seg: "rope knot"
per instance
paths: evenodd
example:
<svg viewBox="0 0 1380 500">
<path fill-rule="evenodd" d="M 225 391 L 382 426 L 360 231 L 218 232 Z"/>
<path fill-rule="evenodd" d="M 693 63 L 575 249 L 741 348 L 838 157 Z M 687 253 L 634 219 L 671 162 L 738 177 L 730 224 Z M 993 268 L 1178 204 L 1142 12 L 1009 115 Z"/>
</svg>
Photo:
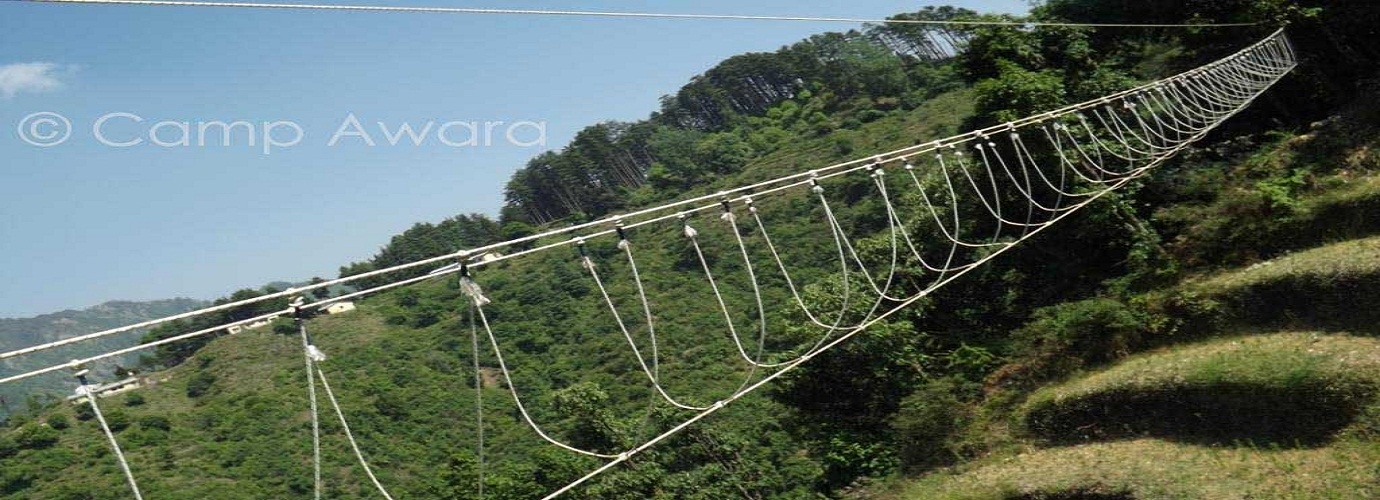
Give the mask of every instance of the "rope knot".
<svg viewBox="0 0 1380 500">
<path fill-rule="evenodd" d="M 488 305 L 491 301 L 483 295 L 482 287 L 467 275 L 460 278 L 460 287 L 463 293 L 470 297 L 476 306 Z"/>
</svg>

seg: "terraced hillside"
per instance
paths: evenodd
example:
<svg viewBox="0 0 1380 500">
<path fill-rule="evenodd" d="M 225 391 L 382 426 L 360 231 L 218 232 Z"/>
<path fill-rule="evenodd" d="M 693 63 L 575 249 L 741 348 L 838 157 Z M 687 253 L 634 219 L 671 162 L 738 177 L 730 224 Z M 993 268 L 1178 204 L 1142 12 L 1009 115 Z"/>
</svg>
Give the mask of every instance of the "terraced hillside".
<svg viewBox="0 0 1380 500">
<path fill-rule="evenodd" d="M 1380 236 L 1338 243 L 1290 254 L 1241 269 L 1197 277 L 1175 287 L 1172 293 L 1193 295 L 1218 304 L 1211 308 L 1220 329 L 1211 340 L 1175 343 L 1146 352 L 1038 389 L 991 421 L 990 433 L 1006 436 L 998 451 L 882 493 L 885 498 L 960 498 L 964 499 L 1083 498 L 1134 499 L 1211 498 L 1376 498 L 1380 490 L 1380 386 L 1380 342 L 1373 329 L 1349 331 L 1343 328 L 1361 318 L 1372 318 L 1380 280 Z M 1326 331 L 1273 331 L 1283 325 L 1313 325 Z"/>
</svg>

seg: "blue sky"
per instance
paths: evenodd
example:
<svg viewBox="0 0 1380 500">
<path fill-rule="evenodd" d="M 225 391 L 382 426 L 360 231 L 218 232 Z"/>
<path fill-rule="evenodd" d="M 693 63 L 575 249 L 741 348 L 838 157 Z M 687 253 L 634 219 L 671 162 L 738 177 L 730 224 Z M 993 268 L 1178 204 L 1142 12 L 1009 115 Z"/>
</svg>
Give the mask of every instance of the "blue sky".
<svg viewBox="0 0 1380 500">
<path fill-rule="evenodd" d="M 272 281 L 336 276 L 338 266 L 372 256 L 388 238 L 413 224 L 470 212 L 496 214 L 508 175 L 541 151 L 561 148 L 578 129 L 600 121 L 642 119 L 657 107 L 657 99 L 723 59 L 742 52 L 774 50 L 814 33 L 856 27 L 838 23 L 669 20 L 275 11 L 3 3 L 0 11 L 0 317 L 25 316 L 119 299 L 140 300 L 184 296 L 207 299 Z M 926 3 L 884 0 L 828 1 L 613 1 L 536 0 L 521 3 L 385 2 L 394 5 L 411 5 L 874 18 L 916 9 Z M 45 148 L 27 143 L 21 133 L 36 141 L 59 131 L 35 113 L 59 113 L 73 128 L 65 143 Z M 990 12 L 1024 12 L 1025 0 L 954 0 L 947 3 Z M 200 123 L 249 122 L 233 132 L 229 144 L 211 127 L 204 146 L 197 144 Z M 394 135 L 404 123 L 419 132 L 432 123 L 420 146 L 405 136 L 393 146 L 379 123 Z M 299 136 L 287 121 L 301 129 L 299 144 L 264 148 L 266 130 L 281 144 Z M 154 126 L 165 121 L 187 123 L 191 145 L 182 147 L 178 125 Z M 353 115 L 375 144 L 371 148 L 346 119 Z M 487 146 L 483 136 L 486 122 L 494 122 Z M 511 131 L 520 144 L 510 144 L 504 134 Z"/>
</svg>

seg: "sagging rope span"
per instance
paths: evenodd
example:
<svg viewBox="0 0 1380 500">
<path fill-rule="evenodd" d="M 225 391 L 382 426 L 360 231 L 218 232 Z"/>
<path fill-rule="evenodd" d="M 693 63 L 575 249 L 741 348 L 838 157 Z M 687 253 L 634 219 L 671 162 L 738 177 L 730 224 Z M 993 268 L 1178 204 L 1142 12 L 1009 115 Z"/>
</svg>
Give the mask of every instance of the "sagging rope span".
<svg viewBox="0 0 1380 500">
<path fill-rule="evenodd" d="M 1297 64 L 1286 39 L 1280 32 L 1232 56 L 1198 70 L 1125 93 L 985 131 L 936 142 L 931 146 L 888 157 L 877 157 L 859 167 L 827 174 L 813 173 L 807 181 L 739 197 L 722 196 L 720 217 L 741 258 L 759 324 L 756 355 L 749 353 L 701 243 L 706 233 L 690 224 L 685 213 L 680 214 L 682 235 L 698 261 L 724 328 L 748 374 L 740 387 L 710 405 L 687 404 L 662 385 L 656 350 L 648 363 L 595 260 L 586 249 L 593 238 L 575 238 L 580 266 L 586 270 L 619 333 L 624 337 L 641 371 L 664 403 L 697 413 L 686 421 L 636 447 L 617 453 L 577 448 L 552 436 L 534 420 L 516 387 L 493 326 L 483 311 L 491 302 L 462 265 L 464 289 L 486 334 L 522 420 L 547 442 L 574 453 L 609 459 L 605 465 L 547 496 L 554 498 L 600 474 L 863 331 L 1118 188 L 1138 179 L 1237 113 Z M 793 188 L 809 188 L 839 256 L 840 276 L 857 276 L 858 280 L 841 279 L 843 297 L 865 297 L 868 312 L 846 323 L 847 304 L 828 323 L 808 307 L 763 222 L 762 196 L 788 193 Z M 767 312 L 762 303 L 759 276 L 733 209 L 739 203 L 747 208 L 755 226 L 798 307 L 822 333 L 810 347 L 786 359 L 763 362 Z M 878 273 L 836 216 L 823 180 L 851 174 L 867 174 L 886 211 L 886 270 Z M 626 258 L 650 345 L 657 345 L 654 313 L 632 249 L 629 223 L 615 222 L 616 246 Z M 921 267 L 933 280 L 910 291 L 899 290 L 898 270 L 903 260 Z M 925 227 L 948 242 L 947 248 L 923 248 L 911 235 Z M 965 219 L 959 204 L 967 200 L 981 220 Z M 753 382 L 757 369 L 774 369 L 767 376 Z M 902 172 L 901 182 L 886 180 Z"/>
<path fill-rule="evenodd" d="M 314 498 L 320 499 L 323 491 L 323 483 L 321 471 L 320 423 L 315 385 L 318 379 L 336 415 L 358 462 L 379 493 L 388 500 L 394 499 L 376 476 L 360 448 L 355 437 L 327 379 L 319 364 L 327 360 L 327 356 L 313 342 L 305 324 L 305 312 L 302 308 L 306 301 L 301 297 L 296 297 L 290 305 L 302 344 L 307 376 L 312 426 L 314 489 Z"/>
<path fill-rule="evenodd" d="M 1189 72 L 1102 98 L 965 134 L 591 223 L 383 270 L 378 273 L 461 259 L 432 273 L 312 304 L 295 303 L 287 313 L 456 273 L 473 315 L 476 387 L 482 389 L 478 360 L 478 329 L 482 327 L 522 421 L 542 439 L 571 452 L 609 460 L 604 465 L 546 497 L 553 498 L 601 474 L 883 320 L 1098 199 L 1146 174 L 1241 110 L 1296 66 L 1295 54 L 1281 31 L 1231 56 Z M 491 302 L 469 270 L 483 265 L 569 245 L 581 249 L 580 262 L 601 292 L 598 297 L 628 344 L 644 376 L 664 401 L 695 415 L 636 447 L 616 453 L 577 448 L 551 435 L 529 414 L 485 309 Z M 731 341 L 747 375 L 739 387 L 710 404 L 682 401 L 665 385 L 652 303 L 631 243 L 635 228 L 680 220 L 683 249 L 695 255 L 724 326 L 722 334 Z M 799 194 L 809 198 L 837 258 L 841 305 L 837 311 L 812 311 L 768 227 L 769 213 L 762 200 Z M 755 300 L 755 341 L 748 344 L 721 292 L 721 283 L 701 244 L 714 226 L 692 227 L 688 216 L 718 211 L 721 230 L 733 233 L 727 242 L 741 257 L 742 272 Z M 885 229 L 871 243 L 882 250 L 863 248 L 839 219 L 830 201 L 830 184 L 863 175 L 884 209 Z M 762 301 L 762 278 L 778 272 L 795 305 L 820 335 L 796 349 L 767 353 L 768 313 Z M 644 357 L 629 319 L 619 312 L 617 299 L 604 284 L 615 276 L 599 273 L 597 261 L 583 250 L 601 238 L 613 236 L 629 267 L 651 353 Z M 309 381 L 319 378 L 365 471 L 383 495 L 389 497 L 360 452 L 302 327 Z M 492 261 L 471 262 L 468 256 L 567 232 L 579 237 L 513 252 Z M 121 354 L 218 331 L 222 326 L 114 352 Z M 755 243 L 770 256 L 770 265 L 755 263 L 749 248 Z M 63 345 L 54 343 L 2 354 L 0 359 Z M 52 371 L 51 367 L 0 380 L 6 382 Z M 477 404 L 479 433 L 483 431 L 482 399 Z M 915 238 L 924 230 L 941 244 Z M 738 209 L 751 215 L 740 225 Z"/>
</svg>

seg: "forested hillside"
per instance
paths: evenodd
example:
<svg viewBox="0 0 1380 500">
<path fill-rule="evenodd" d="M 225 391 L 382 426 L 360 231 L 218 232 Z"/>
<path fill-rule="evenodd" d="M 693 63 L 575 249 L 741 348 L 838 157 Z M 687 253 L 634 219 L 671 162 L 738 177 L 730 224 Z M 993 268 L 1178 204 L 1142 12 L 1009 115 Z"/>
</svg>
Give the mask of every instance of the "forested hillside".
<svg viewBox="0 0 1380 500">
<path fill-rule="evenodd" d="M 1248 27 L 1208 29 L 886 25 L 818 35 L 774 52 L 731 57 L 668 96 L 646 121 L 592 124 L 562 150 L 538 156 L 517 172 L 505 187 L 507 204 L 497 217 L 468 213 L 396 235 L 372 260 L 341 267 L 346 276 L 595 219 L 940 138 L 1106 94 L 1215 60 L 1287 24 L 1302 63 L 1292 75 L 1197 146 L 808 364 L 569 494 L 573 498 L 1050 498 L 1233 497 L 1201 484 L 1210 464 L 1236 460 L 1239 477 L 1270 476 L 1252 460 L 1336 477 L 1257 492 L 1364 498 L 1376 472 L 1359 464 L 1378 456 L 1373 341 L 1376 321 L 1374 243 L 1343 244 L 1290 258 L 1287 254 L 1380 232 L 1380 162 L 1377 158 L 1376 7 L 1345 1 L 1185 0 L 1130 2 L 1051 0 L 1034 9 L 1033 20 L 1091 23 L 1259 23 Z M 764 220 L 735 226 L 704 216 L 627 230 L 628 248 L 607 237 L 574 247 L 524 255 L 475 271 L 503 360 L 496 359 L 474 313 L 469 278 L 442 277 L 364 299 L 357 310 L 304 323 L 328 358 L 321 363 L 364 454 L 395 498 L 481 498 L 527 498 L 541 497 L 602 463 L 549 445 L 525 425 L 525 410 L 557 440 L 600 453 L 616 453 L 674 426 L 691 414 L 665 402 L 647 383 L 646 358 L 658 351 L 655 380 L 688 406 L 707 406 L 763 374 L 736 362 L 746 349 L 724 333 L 723 312 L 770 362 L 788 358 L 813 344 L 810 321 L 795 305 L 860 317 L 872 312 L 845 291 L 863 278 L 838 275 L 832 226 L 818 223 L 822 209 L 807 195 L 758 201 Z M 102 402 L 148 498 L 306 498 L 312 494 L 311 435 L 300 339 L 286 318 L 272 328 L 166 346 L 147 361 L 165 382 Z M 59 405 L 16 419 L 0 435 L 0 492 L 10 498 L 124 498 L 123 480 L 86 407 Z M 840 200 L 828 215 L 857 237 L 859 262 L 885 262 L 891 217 L 864 176 L 827 185 Z M 1336 410 L 1346 421 L 1306 422 L 1278 413 L 1268 432 L 1240 432 L 1258 424 L 1224 418 L 1196 434 L 1175 432 L 1193 424 L 1184 402 L 1232 415 L 1253 395 L 1286 408 Z M 326 497 L 376 498 L 330 410 L 323 407 Z M 1173 471 L 1086 465 L 1108 446 L 1127 456 L 1193 457 Z M 643 322 L 624 332 L 609 310 L 632 322 L 644 316 L 637 302 L 611 304 L 604 294 L 656 304 L 658 346 L 627 347 L 651 336 Z M 152 332 L 158 338 L 282 308 L 270 303 Z M 928 20 L 1004 18 L 940 6 L 897 17 Z M 799 267 L 745 278 L 745 262 L 770 263 L 776 256 Z M 1182 425 L 1168 430 L 1109 408 L 1131 407 Z M 776 247 L 734 245 L 769 225 Z M 900 284 L 918 281 L 925 271 L 907 267 L 894 277 Z M 916 247 L 933 248 L 942 236 L 915 231 Z M 547 237 L 500 250 L 514 254 L 555 241 Z M 1357 369 L 1348 379 L 1326 365 L 1336 358 Z M 630 280 L 629 249 L 636 249 L 640 281 Z M 1142 353 L 1216 338 L 1191 350 Z M 1068 464 L 1086 475 L 1047 473 Z M 1202 395 L 1230 390 L 1241 397 L 1214 399 Z M 1234 348 L 1238 336 L 1269 335 Z M 687 225 L 703 236 L 686 244 Z M 365 286 L 399 277 L 375 276 Z M 1271 367 L 1295 367 L 1281 377 Z"/>
</svg>

